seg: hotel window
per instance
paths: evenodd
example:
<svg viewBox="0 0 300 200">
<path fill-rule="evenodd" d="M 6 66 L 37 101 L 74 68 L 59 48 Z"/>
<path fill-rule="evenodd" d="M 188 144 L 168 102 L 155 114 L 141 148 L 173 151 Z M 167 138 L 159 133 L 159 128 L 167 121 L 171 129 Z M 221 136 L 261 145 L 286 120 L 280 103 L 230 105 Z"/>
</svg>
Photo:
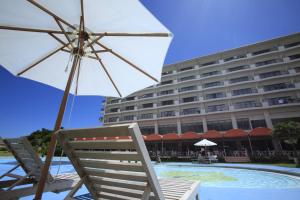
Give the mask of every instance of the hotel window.
<svg viewBox="0 0 300 200">
<path fill-rule="evenodd" d="M 175 111 L 164 111 L 160 113 L 160 117 L 168 117 L 175 116 Z"/>
<path fill-rule="evenodd" d="M 114 99 L 110 101 L 111 104 L 115 104 L 120 102 L 118 101 L 121 99 Z"/>
<path fill-rule="evenodd" d="M 119 108 L 111 108 L 110 111 L 112 113 L 120 111 L 119 110 Z"/>
<path fill-rule="evenodd" d="M 221 72 L 219 71 L 214 71 L 210 72 L 207 72 L 202 74 L 201 76 L 204 77 L 213 76 L 214 75 L 221 74 Z"/>
<path fill-rule="evenodd" d="M 140 130 L 143 135 L 147 135 L 152 134 L 156 131 L 155 130 L 154 126 L 142 126 L 144 127 L 140 127 Z"/>
<path fill-rule="evenodd" d="M 246 54 L 240 54 L 240 55 L 229 57 L 224 59 L 224 62 L 226 62 L 238 59 L 245 58 L 246 58 Z"/>
<path fill-rule="evenodd" d="M 110 117 L 108 120 L 108 122 L 117 122 L 119 118 L 117 117 Z"/>
<path fill-rule="evenodd" d="M 239 66 L 233 67 L 227 69 L 228 72 L 233 72 L 245 69 L 249 68 L 249 65 L 243 65 Z"/>
<path fill-rule="evenodd" d="M 182 109 L 181 114 L 182 115 L 187 115 L 196 114 L 200 114 L 201 113 L 199 108 L 188 108 L 186 109 Z"/>
<path fill-rule="evenodd" d="M 159 130 L 159 134 L 176 133 L 177 133 L 177 125 L 175 124 L 171 124 L 169 125 L 159 125 L 158 128 Z"/>
<path fill-rule="evenodd" d="M 241 82 L 248 81 L 251 79 L 247 76 L 243 76 L 243 77 L 234 78 L 229 80 L 230 83 L 236 83 Z"/>
<path fill-rule="evenodd" d="M 163 81 L 159 84 L 161 85 L 165 85 L 174 83 L 173 82 L 173 80 L 169 80 L 167 81 Z"/>
<path fill-rule="evenodd" d="M 295 42 L 284 45 L 285 48 L 289 48 L 294 47 L 300 45 L 300 41 L 296 41 L 298 42 Z"/>
<path fill-rule="evenodd" d="M 188 67 L 185 67 L 180 69 L 179 71 L 186 71 L 194 69 L 194 67 L 192 66 Z"/>
<path fill-rule="evenodd" d="M 206 98 L 204 98 L 208 100 L 209 99 L 213 99 L 226 97 L 226 94 L 222 92 L 217 93 L 207 94 L 206 93 Z"/>
<path fill-rule="evenodd" d="M 124 101 L 131 101 L 135 100 L 135 96 L 130 96 L 132 97 L 128 97 L 124 99 L 122 100 Z"/>
<path fill-rule="evenodd" d="M 265 119 L 260 119 L 262 120 L 251 120 L 251 125 L 253 129 L 259 127 L 267 127 Z"/>
<path fill-rule="evenodd" d="M 145 113 L 147 114 L 142 114 L 140 115 L 140 119 L 152 119 L 153 117 L 153 113 Z"/>
<path fill-rule="evenodd" d="M 168 75 L 173 73 L 173 71 L 164 71 L 166 72 L 162 72 L 162 76 Z"/>
<path fill-rule="evenodd" d="M 179 92 L 182 92 L 196 90 L 197 88 L 197 86 L 186 86 L 188 87 L 183 87 L 179 89 Z"/>
<path fill-rule="evenodd" d="M 194 76 L 188 76 L 180 78 L 179 81 L 183 81 L 192 80 L 196 78 L 196 76 L 192 75 Z"/>
<path fill-rule="evenodd" d="M 148 94 L 144 94 L 140 96 L 139 95 L 139 99 L 149 98 L 153 97 L 153 93 L 146 93 Z"/>
<path fill-rule="evenodd" d="M 126 106 L 125 109 L 126 111 L 133 110 L 134 110 L 135 106 Z"/>
<path fill-rule="evenodd" d="M 188 132 L 192 132 L 201 133 L 203 132 L 203 126 L 202 122 L 196 122 L 192 123 L 182 123 L 181 126 L 182 133 Z"/>
<path fill-rule="evenodd" d="M 262 66 L 276 63 L 283 62 L 283 59 L 272 59 L 270 60 L 262 61 L 255 63 L 255 66 L 258 67 Z"/>
<path fill-rule="evenodd" d="M 173 105 L 174 104 L 174 100 L 168 100 L 164 101 L 161 101 L 160 105 L 163 106 L 169 105 Z"/>
<path fill-rule="evenodd" d="M 233 128 L 232 125 L 232 124 L 231 120 L 221 120 L 219 121 L 207 121 L 207 126 L 208 130 L 224 131 L 225 131 L 229 130 Z"/>
<path fill-rule="evenodd" d="M 223 85 L 223 82 L 217 81 L 215 82 L 205 83 L 204 86 L 204 88 L 215 87 L 215 86 L 219 86 Z"/>
<path fill-rule="evenodd" d="M 211 65 L 216 64 L 219 62 L 217 61 L 212 61 L 210 62 L 209 62 L 201 64 L 201 66 L 207 66 Z"/>
<path fill-rule="evenodd" d="M 142 108 L 153 108 L 153 103 L 145 103 L 147 104 L 142 104 Z"/>
<path fill-rule="evenodd" d="M 242 119 L 237 119 L 237 125 L 239 129 L 245 130 L 249 130 L 251 129 L 250 122 L 248 118 L 240 118 Z"/>
<path fill-rule="evenodd" d="M 123 121 L 129 121 L 134 120 L 134 115 L 128 115 L 123 117 Z"/>
<path fill-rule="evenodd" d="M 198 100 L 198 97 L 196 96 L 192 96 L 194 97 L 186 97 L 181 99 L 180 102 L 181 103 L 185 103 L 194 102 Z"/>
<path fill-rule="evenodd" d="M 247 108 L 258 107 L 262 105 L 256 101 L 252 100 L 253 101 L 249 101 L 239 102 L 235 103 L 234 106 L 235 109 L 240 109 Z"/>
<path fill-rule="evenodd" d="M 300 54 L 295 54 L 290 56 L 289 55 L 290 60 L 300 59 L 298 58 L 300 58 Z"/>
<path fill-rule="evenodd" d="M 232 90 L 232 96 L 235 96 L 248 94 L 257 93 L 257 89 L 249 88 L 242 88 L 244 89 Z"/>
<path fill-rule="evenodd" d="M 279 50 L 278 49 L 278 47 L 273 47 L 271 48 L 262 50 L 254 52 L 251 54 L 254 56 L 267 53 L 270 52 Z"/>
<path fill-rule="evenodd" d="M 172 88 L 171 90 L 167 90 L 161 91 L 157 94 L 160 96 L 172 94 L 174 93 L 174 91 Z"/>
</svg>

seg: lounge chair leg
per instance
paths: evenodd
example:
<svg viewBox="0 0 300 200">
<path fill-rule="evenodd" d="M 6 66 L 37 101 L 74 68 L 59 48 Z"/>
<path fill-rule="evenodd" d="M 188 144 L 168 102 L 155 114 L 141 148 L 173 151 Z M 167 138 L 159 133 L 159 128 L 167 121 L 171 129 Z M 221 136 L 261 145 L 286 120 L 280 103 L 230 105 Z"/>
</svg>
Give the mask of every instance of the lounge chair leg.
<svg viewBox="0 0 300 200">
<path fill-rule="evenodd" d="M 0 176 L 0 180 L 1 179 L 11 172 L 18 168 L 20 165 L 19 163 L 18 165 L 17 165 L 2 175 Z"/>
<path fill-rule="evenodd" d="M 71 200 L 72 198 L 75 194 L 81 187 L 83 183 L 83 177 L 72 189 L 64 199 L 65 200 Z"/>
<path fill-rule="evenodd" d="M 12 189 L 16 186 L 23 182 L 24 180 L 32 174 L 33 174 L 33 171 L 30 172 L 24 176 L 19 180 L 12 185 L 7 189 L 8 191 Z"/>
</svg>

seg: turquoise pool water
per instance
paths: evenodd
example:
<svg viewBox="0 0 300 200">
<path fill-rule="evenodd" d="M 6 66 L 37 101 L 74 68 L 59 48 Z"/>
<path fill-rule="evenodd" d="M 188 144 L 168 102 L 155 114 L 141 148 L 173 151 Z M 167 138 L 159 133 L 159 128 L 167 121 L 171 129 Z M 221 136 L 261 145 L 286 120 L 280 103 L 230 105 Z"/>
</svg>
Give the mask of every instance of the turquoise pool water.
<svg viewBox="0 0 300 200">
<path fill-rule="evenodd" d="M 300 200 L 300 178 L 292 176 L 269 172 L 265 172 L 253 170 L 238 169 L 234 169 L 218 167 L 204 167 L 200 165 L 188 165 L 180 163 L 165 163 L 161 164 L 153 164 L 158 177 L 163 178 L 170 174 L 174 175 L 179 178 L 185 174 L 194 179 L 201 175 L 200 200 L 241 200 L 239 199 L 248 200 L 263 200 L 270 199 L 275 200 L 279 199 Z M 14 159 L 9 157 L 10 158 L 0 158 L 0 175 L 6 170 L 10 169 L 15 163 Z M 69 172 L 75 172 L 72 166 L 65 157 L 61 162 L 60 173 Z M 49 200 L 53 199 L 57 200 L 62 199 L 66 194 L 66 192 L 58 194 L 50 193 L 45 193 L 44 198 Z M 51 168 L 51 173 L 55 175 L 59 167 L 59 161 L 56 157 Z M 86 188 L 82 188 L 78 193 L 79 195 L 87 192 Z M 19 175 L 24 173 L 20 170 L 18 170 Z M 32 197 L 25 197 L 26 200 L 32 199 Z M 211 177 L 207 178 L 206 175 L 214 175 Z"/>
</svg>

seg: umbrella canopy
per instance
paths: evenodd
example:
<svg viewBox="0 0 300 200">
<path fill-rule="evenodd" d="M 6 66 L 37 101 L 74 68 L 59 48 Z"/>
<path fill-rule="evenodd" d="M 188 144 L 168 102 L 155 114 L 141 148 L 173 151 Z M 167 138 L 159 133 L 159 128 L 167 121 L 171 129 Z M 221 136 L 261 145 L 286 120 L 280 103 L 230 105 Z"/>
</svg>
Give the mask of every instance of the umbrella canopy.
<svg viewBox="0 0 300 200">
<path fill-rule="evenodd" d="M 217 145 L 217 144 L 213 142 L 206 139 L 204 139 L 194 144 L 196 146 L 205 146 L 203 147 L 209 146 L 213 146 Z"/>
<path fill-rule="evenodd" d="M 1 65 L 13 74 L 36 81 L 64 90 L 71 70 L 71 62 L 75 54 L 81 53 L 80 67 L 76 69 L 73 82 L 70 89 L 70 93 L 80 95 L 122 96 L 126 96 L 133 92 L 154 84 L 160 80 L 162 67 L 166 53 L 172 38 L 170 31 L 166 28 L 137 0 L 124 1 L 114 0 L 43 0 L 39 1 L 29 0 L 10 0 L 2 3 L 0 7 L 0 49 Z M 83 26 L 84 41 L 83 52 L 78 52 L 80 30 Z"/>
<path fill-rule="evenodd" d="M 61 125 L 69 93 L 77 95 L 126 96 L 137 90 L 142 89 L 159 81 L 161 76 L 161 71 L 165 56 L 171 40 L 171 33 L 137 0 L 124 1 L 116 0 L 11 0 L 0 3 L 0 64 L 13 74 L 36 81 L 64 90 L 63 96 L 54 130 L 58 130 Z M 52 135 L 47 157 L 41 174 L 35 198 L 37 200 L 42 198 L 42 193 L 47 177 L 48 171 L 56 145 L 56 136 Z"/>
</svg>

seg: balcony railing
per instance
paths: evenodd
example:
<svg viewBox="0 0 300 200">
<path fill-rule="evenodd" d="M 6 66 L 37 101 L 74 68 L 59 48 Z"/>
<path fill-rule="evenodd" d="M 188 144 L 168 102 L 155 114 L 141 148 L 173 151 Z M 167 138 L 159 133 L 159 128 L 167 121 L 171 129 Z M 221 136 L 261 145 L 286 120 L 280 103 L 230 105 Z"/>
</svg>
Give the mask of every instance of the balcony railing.
<svg viewBox="0 0 300 200">
<path fill-rule="evenodd" d="M 224 84 L 224 82 L 218 82 L 220 81 L 216 82 L 206 83 L 204 85 L 204 88 L 207 88 L 219 86 L 223 86 Z"/>
<path fill-rule="evenodd" d="M 160 118 L 165 117 L 169 117 L 176 116 L 175 111 L 164 111 L 166 112 L 162 112 L 157 116 Z"/>
<path fill-rule="evenodd" d="M 296 41 L 298 42 L 294 42 L 289 44 L 284 45 L 285 48 L 289 48 L 297 46 L 300 46 L 300 41 Z"/>
<path fill-rule="evenodd" d="M 255 63 L 256 68 L 257 67 L 261 67 L 261 66 L 273 64 L 283 62 L 283 59 L 271 59 L 273 60 L 268 60 Z"/>
<path fill-rule="evenodd" d="M 260 107 L 263 105 L 259 102 L 251 101 L 246 101 L 248 102 L 243 102 L 235 103 L 234 106 L 235 109 L 239 109 L 250 108 L 256 107 Z"/>
<path fill-rule="evenodd" d="M 226 97 L 226 94 L 224 93 L 215 93 L 213 94 L 208 94 L 205 96 L 205 100 L 214 99 L 222 98 Z"/>
<path fill-rule="evenodd" d="M 250 94 L 256 93 L 259 91 L 255 88 L 244 88 L 246 89 L 234 90 L 231 92 L 232 96 L 236 96 Z"/>
<path fill-rule="evenodd" d="M 190 108 L 188 109 L 183 109 L 180 113 L 180 115 L 189 115 L 196 114 L 200 114 L 201 112 L 199 108 Z"/>
<path fill-rule="evenodd" d="M 242 54 L 240 55 L 229 57 L 224 59 L 224 62 L 227 62 L 239 59 L 244 58 L 248 57 L 247 56 L 246 54 Z"/>
<path fill-rule="evenodd" d="M 183 87 L 178 90 L 180 92 L 184 92 L 188 91 L 197 90 L 197 86 L 190 86 L 186 87 Z"/>
<path fill-rule="evenodd" d="M 230 73 L 231 72 L 233 72 L 246 69 L 250 68 L 250 66 L 248 65 L 243 65 L 239 66 L 226 69 L 228 70 L 226 71 Z"/>
<path fill-rule="evenodd" d="M 286 89 L 291 88 L 295 88 L 295 84 L 289 83 L 279 83 L 281 84 L 276 84 L 264 86 L 263 88 L 265 92 L 276 90 Z"/>
<path fill-rule="evenodd" d="M 138 116 L 138 119 L 153 119 L 154 117 L 155 116 L 151 113 L 147 114 L 140 114 L 142 115 Z"/>
<path fill-rule="evenodd" d="M 179 103 L 181 104 L 186 103 L 195 102 L 199 100 L 199 98 L 197 97 L 188 97 L 186 98 L 180 99 Z"/>
<path fill-rule="evenodd" d="M 207 113 L 212 112 L 225 111 L 229 110 L 229 106 L 224 104 L 222 105 L 208 106 L 206 109 L 206 111 Z"/>
<path fill-rule="evenodd" d="M 260 74 L 259 77 L 262 79 L 271 77 L 283 75 L 288 74 L 288 72 L 286 71 L 275 71 L 271 72 L 268 72 Z"/>
<path fill-rule="evenodd" d="M 289 104 L 296 103 L 300 103 L 300 98 L 288 97 L 280 97 L 276 98 L 268 99 L 268 105 L 271 106 L 276 105 Z"/>
</svg>

